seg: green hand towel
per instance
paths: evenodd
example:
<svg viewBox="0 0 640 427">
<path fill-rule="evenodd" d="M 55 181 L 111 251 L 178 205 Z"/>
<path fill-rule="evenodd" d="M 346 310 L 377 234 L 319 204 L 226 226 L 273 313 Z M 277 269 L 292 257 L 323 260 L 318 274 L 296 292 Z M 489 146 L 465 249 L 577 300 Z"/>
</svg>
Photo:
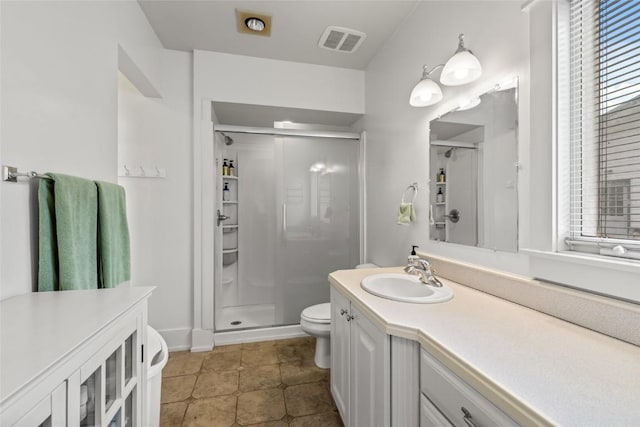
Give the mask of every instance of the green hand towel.
<svg viewBox="0 0 640 427">
<path fill-rule="evenodd" d="M 39 186 L 39 228 L 39 258 L 38 291 L 58 290 L 96 289 L 98 284 L 97 257 L 97 192 L 93 181 L 65 175 L 49 173 L 48 176 L 52 178 L 53 182 L 42 179 Z"/>
<path fill-rule="evenodd" d="M 397 220 L 397 224 L 402 225 L 408 225 L 416 220 L 416 214 L 415 209 L 412 203 L 407 203 L 403 202 L 400 204 L 399 211 Z"/>
<path fill-rule="evenodd" d="M 130 279 L 130 242 L 126 211 L 126 199 L 124 187 L 115 184 L 96 181 L 98 193 L 98 219 L 100 271 L 101 287 L 106 288 L 112 288 Z"/>
<path fill-rule="evenodd" d="M 38 291 L 50 291 L 59 290 L 57 240 L 55 214 L 54 187 L 53 181 L 45 179 L 40 179 L 38 189 L 39 225 L 39 248 L 38 271 Z"/>
</svg>

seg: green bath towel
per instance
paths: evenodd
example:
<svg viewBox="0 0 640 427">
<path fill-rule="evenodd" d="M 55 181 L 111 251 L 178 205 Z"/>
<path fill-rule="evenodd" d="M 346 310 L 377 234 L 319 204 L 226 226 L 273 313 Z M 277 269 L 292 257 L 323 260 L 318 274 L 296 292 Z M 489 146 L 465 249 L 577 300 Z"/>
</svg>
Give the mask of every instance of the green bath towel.
<svg viewBox="0 0 640 427">
<path fill-rule="evenodd" d="M 115 184 L 97 181 L 96 184 L 98 192 L 98 220 L 100 271 L 101 287 L 112 288 L 130 279 L 130 243 L 126 212 L 125 191 L 123 187 Z"/>
<path fill-rule="evenodd" d="M 42 179 L 38 187 L 39 210 L 39 256 L 38 291 L 96 289 L 98 285 L 97 254 L 97 194 L 94 182 L 86 179 L 59 174 L 48 173 L 53 181 Z"/>
</svg>

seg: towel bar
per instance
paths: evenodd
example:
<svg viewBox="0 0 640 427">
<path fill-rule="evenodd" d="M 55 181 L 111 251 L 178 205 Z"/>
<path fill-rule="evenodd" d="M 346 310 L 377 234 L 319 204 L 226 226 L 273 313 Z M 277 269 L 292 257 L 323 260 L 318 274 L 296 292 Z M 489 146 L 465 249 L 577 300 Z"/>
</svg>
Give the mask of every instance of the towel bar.
<svg viewBox="0 0 640 427">
<path fill-rule="evenodd" d="M 2 170 L 3 181 L 10 182 L 17 182 L 17 177 L 27 177 L 31 179 L 34 178 L 47 179 L 51 179 L 49 176 L 37 173 L 36 171 L 19 172 L 16 167 L 9 166 L 3 165 Z"/>
</svg>

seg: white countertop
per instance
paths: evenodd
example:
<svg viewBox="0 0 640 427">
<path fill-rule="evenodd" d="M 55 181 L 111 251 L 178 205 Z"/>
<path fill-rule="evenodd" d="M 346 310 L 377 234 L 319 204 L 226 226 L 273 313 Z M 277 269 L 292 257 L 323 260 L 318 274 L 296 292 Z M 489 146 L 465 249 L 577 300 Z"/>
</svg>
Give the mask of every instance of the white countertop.
<svg viewBox="0 0 640 427">
<path fill-rule="evenodd" d="M 401 268 L 338 270 L 329 276 L 330 283 L 363 311 L 388 334 L 419 341 L 422 346 L 521 425 L 594 426 L 640 426 L 640 347 L 635 346 L 576 325 L 441 278 L 456 294 L 451 301 L 435 304 L 417 304 L 397 302 L 371 295 L 360 287 L 361 280 L 368 275 L 402 271 Z"/>
<path fill-rule="evenodd" d="M 60 360 L 125 312 L 131 307 L 149 295 L 154 287 L 122 287 L 110 289 L 31 293 L 10 298 L 0 301 L 0 404 L 26 384 Z M 28 351 L 24 349 L 36 349 L 37 351 Z"/>
</svg>

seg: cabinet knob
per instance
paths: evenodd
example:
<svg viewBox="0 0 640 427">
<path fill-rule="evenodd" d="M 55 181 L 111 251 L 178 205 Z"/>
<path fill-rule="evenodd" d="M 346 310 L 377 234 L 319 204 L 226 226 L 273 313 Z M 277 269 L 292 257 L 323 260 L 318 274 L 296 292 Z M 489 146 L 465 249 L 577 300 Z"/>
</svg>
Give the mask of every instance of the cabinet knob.
<svg viewBox="0 0 640 427">
<path fill-rule="evenodd" d="M 346 321 L 350 321 L 355 318 L 354 317 L 354 316 L 348 314 L 346 318 L 348 320 Z"/>
<path fill-rule="evenodd" d="M 343 309 L 340 310 L 340 315 L 342 316 L 347 313 L 347 310 Z"/>
<path fill-rule="evenodd" d="M 465 407 L 461 407 L 461 411 L 462 411 L 464 415 L 463 420 L 468 427 L 479 427 L 473 422 L 472 418 L 472 416 L 470 413 Z"/>
</svg>

